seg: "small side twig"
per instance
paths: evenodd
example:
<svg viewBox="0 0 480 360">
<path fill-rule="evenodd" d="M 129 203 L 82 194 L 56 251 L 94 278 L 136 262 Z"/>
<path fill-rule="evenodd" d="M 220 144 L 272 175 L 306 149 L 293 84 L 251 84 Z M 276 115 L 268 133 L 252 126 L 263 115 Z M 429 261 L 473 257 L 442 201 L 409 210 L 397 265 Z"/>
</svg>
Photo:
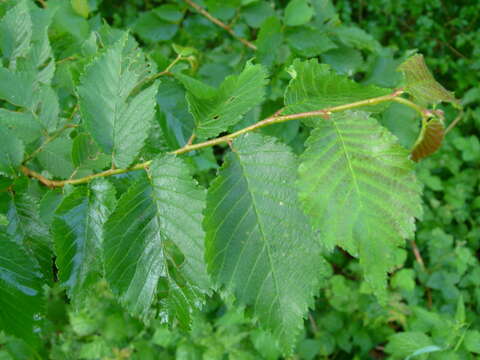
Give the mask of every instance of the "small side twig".
<svg viewBox="0 0 480 360">
<path fill-rule="evenodd" d="M 247 40 L 241 37 L 236 34 L 235 33 L 232 28 L 220 20 L 216 18 L 209 13 L 203 8 L 194 2 L 190 0 L 184 0 L 187 4 L 194 8 L 194 9 L 213 23 L 217 25 L 227 31 L 233 37 L 241 42 L 246 46 L 253 50 L 257 50 L 257 48 L 254 44 Z"/>
<path fill-rule="evenodd" d="M 461 120 L 463 116 L 464 112 L 463 109 L 461 109 L 456 118 L 451 122 L 447 128 L 446 127 L 445 134 L 446 134 L 452 130 Z"/>
<path fill-rule="evenodd" d="M 427 270 L 426 269 L 424 261 L 419 250 L 415 241 L 416 240 L 412 240 L 412 248 L 415 258 L 417 262 L 420 266 L 423 271 Z"/>
</svg>

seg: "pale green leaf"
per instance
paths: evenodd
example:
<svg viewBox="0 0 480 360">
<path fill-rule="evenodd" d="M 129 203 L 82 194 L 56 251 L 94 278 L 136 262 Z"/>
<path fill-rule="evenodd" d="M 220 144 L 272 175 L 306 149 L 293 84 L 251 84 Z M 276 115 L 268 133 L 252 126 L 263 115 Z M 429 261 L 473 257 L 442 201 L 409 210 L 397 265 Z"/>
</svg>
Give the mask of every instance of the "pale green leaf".
<svg viewBox="0 0 480 360">
<path fill-rule="evenodd" d="M 198 138 L 203 139 L 215 136 L 224 131 L 241 120 L 244 114 L 256 106 L 262 103 L 265 96 L 265 88 L 267 81 L 267 75 L 265 69 L 260 65 L 253 65 L 249 62 L 240 74 L 227 77 L 218 90 L 204 85 L 200 85 L 198 81 L 193 81 L 184 75 L 177 75 L 187 89 L 187 100 L 189 104 L 189 109 L 195 120 L 196 127 L 195 132 Z"/>
<path fill-rule="evenodd" d="M 408 158 L 409 152 L 397 144 L 396 138 L 366 113 L 362 112 L 347 112 L 333 115 L 329 120 L 319 121 L 306 143 L 307 149 L 302 156 L 299 171 L 300 176 L 298 184 L 300 199 L 306 212 L 313 220 L 314 226 L 320 233 L 320 240 L 326 248 L 332 249 L 337 245 L 347 250 L 350 254 L 359 258 L 366 280 L 377 295 L 384 301 L 387 273 L 395 263 L 394 257 L 395 247 L 403 245 L 404 239 L 413 236 L 415 228 L 415 219 L 422 215 L 421 198 L 421 187 L 414 175 L 413 164 Z"/>
<path fill-rule="evenodd" d="M 26 56 L 29 51 L 30 43 L 32 36 L 32 21 L 27 4 L 25 0 L 20 0 L 17 5 L 10 9 L 0 21 L 0 46 L 2 51 L 3 57 L 9 61 L 11 69 L 15 69 L 17 58 Z"/>
<path fill-rule="evenodd" d="M 285 101 L 286 109 L 282 114 L 290 114 L 323 109 L 330 107 L 354 102 L 384 95 L 389 94 L 391 90 L 371 85 L 366 86 L 356 83 L 345 76 L 335 74 L 328 65 L 322 64 L 318 64 L 317 60 L 313 59 L 304 62 L 296 60 L 289 71 L 292 77 L 285 94 Z M 380 111 L 384 109 L 386 105 L 380 104 L 381 105 L 368 106 L 361 108 L 369 111 Z M 305 122 L 309 125 L 314 126 L 323 119 L 317 117 L 315 118 L 310 118 Z"/>
<path fill-rule="evenodd" d="M 130 312 L 147 320 L 151 312 L 150 308 L 155 298 L 159 281 L 166 282 L 166 302 L 170 311 L 170 316 L 176 316 L 189 322 L 189 314 L 202 303 L 203 294 L 208 290 L 209 282 L 204 263 L 204 250 L 203 246 L 204 234 L 202 226 L 205 193 L 190 176 L 187 165 L 180 159 L 169 155 L 156 158 L 149 168 L 148 174 L 149 181 L 143 179 L 134 184 L 120 199 L 116 208 L 105 227 L 104 251 L 106 276 L 111 288 Z"/>
<path fill-rule="evenodd" d="M 446 90 L 442 85 L 437 82 L 428 68 L 421 53 L 412 56 L 402 63 L 397 69 L 404 74 L 405 80 L 405 90 L 409 93 L 419 102 L 424 105 L 432 104 L 436 104 L 443 101 L 457 104 L 460 102 L 455 98 L 454 94 Z"/>
<path fill-rule="evenodd" d="M 286 25 L 291 26 L 297 26 L 302 25 L 308 23 L 311 19 L 314 13 L 314 11 L 310 4 L 309 0 L 290 0 L 290 1 L 285 9 L 285 13 L 284 20 Z"/>
<path fill-rule="evenodd" d="M 0 329 L 25 340 L 32 345 L 37 343 L 34 333 L 34 329 L 38 326 L 37 321 L 44 309 L 42 290 L 42 276 L 34 259 L 25 251 L 21 245 L 9 239 L 8 234 L 0 233 Z"/>
<path fill-rule="evenodd" d="M 403 332 L 397 333 L 391 336 L 387 345 L 385 349 L 386 352 L 395 356 L 395 358 L 399 358 L 402 359 L 412 354 L 416 351 L 420 349 L 425 348 L 434 344 L 429 336 L 421 332 L 409 331 L 411 332 Z"/>
<path fill-rule="evenodd" d="M 0 174 L 8 176 L 13 177 L 17 174 L 17 170 L 21 163 L 23 159 L 24 151 L 24 146 L 21 140 L 18 139 L 11 130 L 1 124 L 0 125 Z"/>
<path fill-rule="evenodd" d="M 297 160 L 288 148 L 270 138 L 255 134 L 249 134 L 234 141 L 233 150 L 227 157 L 219 176 L 210 187 L 208 194 L 205 227 L 207 234 L 207 262 L 216 282 L 225 286 L 234 293 L 241 304 L 251 305 L 255 315 L 263 326 L 269 329 L 282 344 L 285 352 L 290 352 L 296 340 L 296 336 L 303 327 L 303 319 L 319 288 L 319 281 L 324 269 L 319 245 L 307 219 L 300 209 L 294 184 L 296 178 Z"/>
<path fill-rule="evenodd" d="M 464 340 L 465 348 L 469 351 L 478 354 L 480 354 L 480 332 L 477 330 L 468 330 L 466 333 Z"/>
<path fill-rule="evenodd" d="M 362 50 L 367 50 L 373 52 L 381 50 L 381 45 L 379 43 L 374 37 L 358 27 L 341 25 L 332 29 L 334 33 L 344 45 Z"/>
<path fill-rule="evenodd" d="M 88 0 L 71 0 L 71 4 L 74 11 L 81 16 L 85 18 L 88 18 L 90 11 L 89 7 Z"/>
<path fill-rule="evenodd" d="M 80 109 L 87 129 L 105 153 L 112 155 L 113 162 L 116 167 L 125 168 L 131 164 L 142 148 L 149 131 L 155 111 L 155 95 L 158 87 L 154 84 L 135 95 L 131 93 L 149 70 L 143 65 L 141 51 L 137 50 L 138 54 L 124 54 L 124 50 L 127 39 L 125 36 L 97 58 L 86 70 L 81 79 L 81 84 L 78 89 L 80 100 Z"/>
<path fill-rule="evenodd" d="M 103 226 L 115 207 L 116 200 L 114 187 L 105 179 L 99 179 L 86 186 L 79 186 L 64 199 L 56 211 L 52 229 L 54 235 L 56 259 L 56 264 L 59 270 L 59 278 L 62 285 L 67 288 L 67 293 L 75 306 L 82 304 L 102 275 L 103 271 L 101 258 L 103 238 Z"/>
</svg>

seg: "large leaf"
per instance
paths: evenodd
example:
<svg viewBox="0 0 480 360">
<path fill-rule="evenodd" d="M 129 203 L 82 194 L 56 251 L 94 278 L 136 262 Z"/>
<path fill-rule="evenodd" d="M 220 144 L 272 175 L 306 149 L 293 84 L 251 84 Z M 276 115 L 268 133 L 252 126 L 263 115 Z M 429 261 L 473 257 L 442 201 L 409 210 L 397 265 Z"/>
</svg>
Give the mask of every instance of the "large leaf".
<svg viewBox="0 0 480 360">
<path fill-rule="evenodd" d="M 417 54 L 409 58 L 398 67 L 398 70 L 404 74 L 405 80 L 405 90 L 411 94 L 415 99 L 417 101 L 424 105 L 432 104 L 436 104 L 443 101 L 458 104 L 458 100 L 455 98 L 454 94 L 446 90 L 442 85 L 437 82 L 428 68 L 422 54 Z"/>
<path fill-rule="evenodd" d="M 27 4 L 25 0 L 20 0 L 17 5 L 10 9 L 0 21 L 0 45 L 3 55 L 10 63 L 10 68 L 15 69 L 17 58 L 26 56 L 29 50 L 30 42 L 32 35 L 32 22 Z"/>
<path fill-rule="evenodd" d="M 143 65 L 141 51 L 136 55 L 129 53 L 125 54 L 125 47 L 128 37 L 124 36 L 95 60 L 86 70 L 81 79 L 81 84 L 78 89 L 81 112 L 86 126 L 92 136 L 105 153 L 112 155 L 113 162 L 116 167 L 125 168 L 129 166 L 138 154 L 142 147 L 150 129 L 155 109 L 155 95 L 158 87 L 154 84 L 134 96 L 132 92 L 144 77 L 148 69 Z"/>
<path fill-rule="evenodd" d="M 292 78 L 285 94 L 285 101 L 286 109 L 282 114 L 290 114 L 323 109 L 329 107 L 345 104 L 389 94 L 392 90 L 370 85 L 367 86 L 356 83 L 345 76 L 335 74 L 328 65 L 318 63 L 316 59 L 312 59 L 304 62 L 296 60 L 289 70 Z M 382 111 L 387 105 L 383 105 L 370 106 L 363 108 L 368 111 Z M 322 120 L 318 118 L 310 118 L 305 122 L 312 126 Z"/>
<path fill-rule="evenodd" d="M 0 124 L 0 174 L 12 177 L 17 173 L 17 169 L 21 163 L 23 159 L 24 151 L 24 146 L 22 142 L 6 127 Z"/>
<path fill-rule="evenodd" d="M 35 198 L 24 191 L 11 192 L 7 215 L 8 224 L 7 228 L 7 232 L 12 240 L 19 244 L 23 245 L 38 261 L 41 270 L 48 280 L 52 279 L 52 263 L 51 240 L 48 228 L 43 222 L 40 217 L 39 210 L 39 205 Z"/>
<path fill-rule="evenodd" d="M 130 312 L 148 320 L 160 278 L 168 285 L 166 302 L 170 311 L 169 316 L 177 316 L 183 325 L 188 325 L 190 312 L 201 303 L 202 294 L 208 290 L 209 282 L 204 264 L 204 252 L 203 247 L 204 233 L 201 226 L 205 199 L 205 193 L 190 176 L 187 165 L 180 159 L 168 155 L 157 158 L 150 167 L 148 181 L 144 179 L 137 182 L 121 198 L 115 210 L 105 226 L 104 252 L 106 277 L 112 289 Z"/>
<path fill-rule="evenodd" d="M 396 143 L 396 138 L 366 113 L 360 112 L 349 112 L 334 115 L 331 119 L 321 121 L 311 134 L 307 142 L 307 149 L 301 158 L 299 186 L 300 198 L 306 212 L 313 220 L 315 226 L 321 234 L 321 242 L 331 250 L 336 244 L 347 250 L 351 255 L 359 257 L 367 281 L 379 297 L 384 300 L 386 282 L 386 275 L 394 263 L 393 255 L 396 247 L 404 243 L 404 239 L 412 236 L 415 229 L 415 219 L 422 215 L 421 188 L 414 175 L 413 164 L 408 158 L 409 152 Z"/>
<path fill-rule="evenodd" d="M 100 278 L 103 272 L 101 258 L 103 238 L 103 226 L 107 219 L 114 209 L 116 201 L 114 188 L 106 179 L 99 179 L 86 186 L 79 186 L 64 199 L 56 211 L 53 226 L 56 255 L 56 263 L 59 270 L 59 279 L 66 288 L 69 296 L 75 305 L 82 304 L 89 292 Z"/>
<path fill-rule="evenodd" d="M 195 132 L 196 136 L 202 139 L 216 136 L 241 120 L 244 114 L 262 102 L 265 96 L 266 72 L 263 66 L 248 63 L 244 70 L 240 74 L 227 77 L 221 85 L 219 89 L 214 89 L 205 85 L 203 86 L 197 81 L 193 81 L 184 75 L 177 75 L 187 89 L 187 100 L 189 104 L 189 109 L 195 120 L 196 127 Z"/>
<path fill-rule="evenodd" d="M 0 329 L 23 339 L 32 344 L 36 343 L 34 332 L 35 323 L 43 312 L 42 289 L 42 279 L 35 260 L 23 249 L 22 245 L 9 239 L 7 234 L 0 233 Z"/>
<path fill-rule="evenodd" d="M 251 305 L 262 325 L 270 329 L 281 342 L 285 351 L 289 352 L 295 342 L 295 337 L 303 326 L 303 319 L 319 288 L 319 280 L 323 266 L 320 248 L 307 219 L 300 209 L 294 184 L 296 178 L 297 160 L 286 146 L 256 134 L 250 134 L 236 140 L 233 144 L 233 150 L 227 157 L 220 174 L 209 189 L 205 225 L 207 233 L 207 258 L 210 270 L 216 281 L 234 292 L 240 303 Z"/>
</svg>

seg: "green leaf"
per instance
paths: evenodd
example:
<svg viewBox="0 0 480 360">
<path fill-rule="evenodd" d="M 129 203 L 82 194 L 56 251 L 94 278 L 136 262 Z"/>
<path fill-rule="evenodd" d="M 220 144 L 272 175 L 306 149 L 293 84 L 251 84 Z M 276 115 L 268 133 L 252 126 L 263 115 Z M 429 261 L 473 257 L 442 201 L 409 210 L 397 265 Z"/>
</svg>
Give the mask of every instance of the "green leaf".
<svg viewBox="0 0 480 360">
<path fill-rule="evenodd" d="M 455 104 L 459 104 L 459 101 L 455 98 L 454 94 L 446 90 L 442 85 L 437 82 L 428 68 L 421 53 L 412 56 L 402 63 L 397 69 L 403 73 L 405 80 L 405 90 L 415 98 L 415 100 L 423 105 L 434 104 L 441 102 L 449 102 Z"/>
<path fill-rule="evenodd" d="M 28 144 L 36 140 L 42 136 L 42 126 L 40 122 L 33 114 L 29 112 L 25 112 L 11 111 L 1 108 L 0 109 L 0 126 L 6 127 L 17 137 L 25 143 Z"/>
<path fill-rule="evenodd" d="M 435 152 L 440 148 L 445 135 L 445 128 L 443 122 L 443 120 L 437 117 L 429 119 L 426 123 L 423 124 L 419 137 L 412 150 L 411 156 L 412 160 L 417 161 L 430 155 Z"/>
<path fill-rule="evenodd" d="M 35 80 L 34 76 L 29 72 L 23 72 L 17 73 L 0 66 L 0 99 L 5 100 L 14 105 L 27 108 L 31 108 L 34 101 L 34 95 L 35 87 L 34 89 Z"/>
<path fill-rule="evenodd" d="M 356 83 L 345 76 L 335 74 L 328 65 L 318 63 L 316 59 L 302 62 L 296 59 L 289 71 L 292 77 L 285 94 L 285 103 L 287 106 L 283 114 L 290 114 L 323 109 L 329 107 L 345 104 L 389 94 L 391 90 L 371 85 L 366 86 Z M 373 112 L 382 110 L 389 105 L 379 104 L 380 105 L 367 106 L 361 109 Z M 316 117 L 305 121 L 308 125 L 313 126 L 323 119 Z"/>
<path fill-rule="evenodd" d="M 17 168 L 20 166 L 23 159 L 24 151 L 24 146 L 22 142 L 6 127 L 1 124 L 0 125 L 0 174 L 2 174 L 10 177 L 14 177 L 17 173 Z"/>
<path fill-rule="evenodd" d="M 373 52 L 380 52 L 381 46 L 377 40 L 371 35 L 367 33 L 363 30 L 357 27 L 341 25 L 332 29 L 334 33 L 344 45 L 362 50 L 367 50 Z"/>
<path fill-rule="evenodd" d="M 195 132 L 198 138 L 203 139 L 215 136 L 224 131 L 241 120 L 244 114 L 256 106 L 263 102 L 265 95 L 265 87 L 267 83 L 267 75 L 265 69 L 260 65 L 253 65 L 249 62 L 240 74 L 227 77 L 218 90 L 193 81 L 184 75 L 177 75 L 187 89 L 187 100 L 189 105 L 189 109 L 195 120 L 196 127 Z"/>
<path fill-rule="evenodd" d="M 11 69 L 15 69 L 17 58 L 24 57 L 28 54 L 32 35 L 32 22 L 27 4 L 25 0 L 20 0 L 17 5 L 10 9 L 0 21 L 0 45 L 4 58 L 9 61 Z"/>
<path fill-rule="evenodd" d="M 420 332 L 410 331 L 412 332 L 403 332 L 397 333 L 391 336 L 387 345 L 385 348 L 386 353 L 392 354 L 399 358 L 404 358 L 412 354 L 416 351 L 425 348 L 434 344 L 430 337 L 424 333 Z"/>
<path fill-rule="evenodd" d="M 297 26 L 302 25 L 308 23 L 311 19 L 314 13 L 314 11 L 310 4 L 308 0 L 291 0 L 285 9 L 285 15 L 284 20 L 286 25 L 291 26 Z"/>
<path fill-rule="evenodd" d="M 78 169 L 90 169 L 94 170 L 99 171 L 103 169 L 108 166 L 109 162 L 109 158 L 105 154 L 101 153 L 98 147 L 91 136 L 85 133 L 79 133 L 75 138 L 73 142 L 72 149 L 72 161 L 74 166 Z"/>
<path fill-rule="evenodd" d="M 141 39 L 147 42 L 155 43 L 160 41 L 164 41 L 172 39 L 178 31 L 178 25 L 169 21 L 163 20 L 161 15 L 160 17 L 156 10 L 151 10 L 153 11 L 146 12 L 140 15 L 134 27 L 134 31 L 139 35 Z"/>
<path fill-rule="evenodd" d="M 38 159 L 43 168 L 53 175 L 53 176 L 65 179 L 70 177 L 74 170 L 71 159 L 72 141 L 70 138 L 57 138 L 43 147 L 41 152 L 37 156 Z"/>
<path fill-rule="evenodd" d="M 477 330 L 468 330 L 466 333 L 464 340 L 464 344 L 466 349 L 471 352 L 478 354 L 480 354 L 480 332 Z"/>
<path fill-rule="evenodd" d="M 295 53 L 304 57 L 314 57 L 336 48 L 337 46 L 329 37 L 327 32 L 320 29 L 303 26 L 293 29 L 287 30 L 286 36 L 286 40 Z"/>
<path fill-rule="evenodd" d="M 204 225 L 207 232 L 207 258 L 209 269 L 217 283 L 224 285 L 235 294 L 240 303 L 251 305 L 255 315 L 262 325 L 270 329 L 283 346 L 284 352 L 290 352 L 296 340 L 296 336 L 303 327 L 303 319 L 317 292 L 324 265 L 317 242 L 307 219 L 300 209 L 296 191 L 293 186 L 296 178 L 297 160 L 287 147 L 276 142 L 271 138 L 265 138 L 257 134 L 248 134 L 234 141 L 233 150 L 227 157 L 219 176 L 213 183 L 208 192 L 206 217 Z"/>
<path fill-rule="evenodd" d="M 135 95 L 131 94 L 147 72 L 147 67 L 141 63 L 142 57 L 141 53 L 124 55 L 124 50 L 127 36 L 125 36 L 96 59 L 86 70 L 82 77 L 78 92 L 80 99 L 80 109 L 86 126 L 92 136 L 105 153 L 112 155 L 113 162 L 116 167 L 125 168 L 131 164 L 141 149 L 148 134 L 155 111 L 155 97 L 157 89 L 156 83 Z"/>
<path fill-rule="evenodd" d="M 190 319 L 189 315 L 202 301 L 203 294 L 208 290 L 209 282 L 204 263 L 204 252 L 203 245 L 204 233 L 201 227 L 205 197 L 205 193 L 190 176 L 187 166 L 181 159 L 169 155 L 156 158 L 148 170 L 149 181 L 141 180 L 136 183 L 121 197 L 115 210 L 105 226 L 104 252 L 106 277 L 112 289 L 130 312 L 144 319 L 148 319 L 160 279 L 167 283 L 167 297 L 165 301 L 170 311 L 169 316 L 178 316 L 185 326 Z"/>
<path fill-rule="evenodd" d="M 256 56 L 259 62 L 266 66 L 271 66 L 275 61 L 277 52 L 283 41 L 283 33 L 281 21 L 276 17 L 273 16 L 266 19 L 262 24 L 259 31 L 255 44 L 257 48 Z"/>
<path fill-rule="evenodd" d="M 26 192 L 11 192 L 8 207 L 7 217 L 8 221 L 7 232 L 10 236 L 10 239 L 23 246 L 36 258 L 40 266 L 40 269 L 44 275 L 44 279 L 52 280 L 52 263 L 51 240 L 49 230 L 40 217 L 38 201 Z"/>
<path fill-rule="evenodd" d="M 88 0 L 71 0 L 71 4 L 74 11 L 81 16 L 85 18 L 88 18 L 90 11 L 89 7 Z"/>
<path fill-rule="evenodd" d="M 313 220 L 314 226 L 320 233 L 320 239 L 326 248 L 332 249 L 337 245 L 348 251 L 351 255 L 359 257 L 365 278 L 380 300 L 385 300 L 387 272 L 395 265 L 394 254 L 396 246 L 403 245 L 404 239 L 412 236 L 415 229 L 415 219 L 422 215 L 421 196 L 421 187 L 414 175 L 413 164 L 408 158 L 408 151 L 397 144 L 396 138 L 366 113 L 360 112 L 347 112 L 334 115 L 328 120 L 320 121 L 307 140 L 307 149 L 302 156 L 299 170 L 300 178 L 298 184 L 300 199 L 306 212 Z"/>
<path fill-rule="evenodd" d="M 59 270 L 59 278 L 63 286 L 67 288 L 67 293 L 76 307 L 83 304 L 85 300 L 90 294 L 93 287 L 101 277 L 103 272 L 101 258 L 103 239 L 103 226 L 114 209 L 116 202 L 114 187 L 105 179 L 99 179 L 86 186 L 79 186 L 64 199 L 56 211 L 52 229 L 54 235 L 56 258 L 56 263 Z"/>
<path fill-rule="evenodd" d="M 10 240 L 7 234 L 0 233 L 0 328 L 8 333 L 23 339 L 32 345 L 37 344 L 37 337 L 33 331 L 38 325 L 36 324 L 44 308 L 42 296 L 42 279 L 36 263 L 20 244 Z"/>
</svg>

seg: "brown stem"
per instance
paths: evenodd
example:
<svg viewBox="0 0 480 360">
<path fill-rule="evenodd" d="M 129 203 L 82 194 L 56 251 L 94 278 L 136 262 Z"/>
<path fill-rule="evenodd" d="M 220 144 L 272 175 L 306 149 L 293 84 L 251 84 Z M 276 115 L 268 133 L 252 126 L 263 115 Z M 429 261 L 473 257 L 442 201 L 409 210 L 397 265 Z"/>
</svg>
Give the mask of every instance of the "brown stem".
<svg viewBox="0 0 480 360">
<path fill-rule="evenodd" d="M 47 8 L 47 4 L 45 0 L 37 0 L 43 8 Z"/>
<path fill-rule="evenodd" d="M 288 121 L 313 117 L 317 116 L 328 119 L 329 115 L 333 113 L 381 103 L 395 100 L 399 96 L 403 93 L 400 89 L 391 94 L 369 99 L 322 109 L 314 111 L 278 116 L 274 115 L 254 124 L 233 133 L 197 144 L 187 144 L 181 148 L 171 152 L 171 154 L 178 155 L 203 148 L 225 143 L 229 144 L 237 137 L 244 134 L 272 124 L 281 123 Z M 153 160 L 150 160 L 145 162 L 136 164 L 129 168 L 125 169 L 110 169 L 103 172 L 77 179 L 61 180 L 50 180 L 44 177 L 40 174 L 24 166 L 21 167 L 21 171 L 26 175 L 37 179 L 46 186 L 53 187 L 62 187 L 67 184 L 73 185 L 87 183 L 96 178 L 109 176 L 148 168 Z M 405 100 L 404 104 L 408 105 L 409 101 Z"/>
<path fill-rule="evenodd" d="M 190 0 L 184 0 L 187 4 L 194 8 L 197 11 L 204 16 L 213 23 L 217 25 L 227 31 L 233 37 L 241 42 L 246 46 L 253 50 L 257 50 L 257 48 L 254 44 L 243 38 L 236 35 L 232 28 L 218 19 L 213 16 L 200 6 L 194 2 Z"/>
<path fill-rule="evenodd" d="M 427 270 L 426 269 L 424 261 L 419 250 L 415 241 L 416 240 L 412 240 L 412 248 L 415 258 L 417 262 L 420 266 L 423 271 Z"/>
</svg>

